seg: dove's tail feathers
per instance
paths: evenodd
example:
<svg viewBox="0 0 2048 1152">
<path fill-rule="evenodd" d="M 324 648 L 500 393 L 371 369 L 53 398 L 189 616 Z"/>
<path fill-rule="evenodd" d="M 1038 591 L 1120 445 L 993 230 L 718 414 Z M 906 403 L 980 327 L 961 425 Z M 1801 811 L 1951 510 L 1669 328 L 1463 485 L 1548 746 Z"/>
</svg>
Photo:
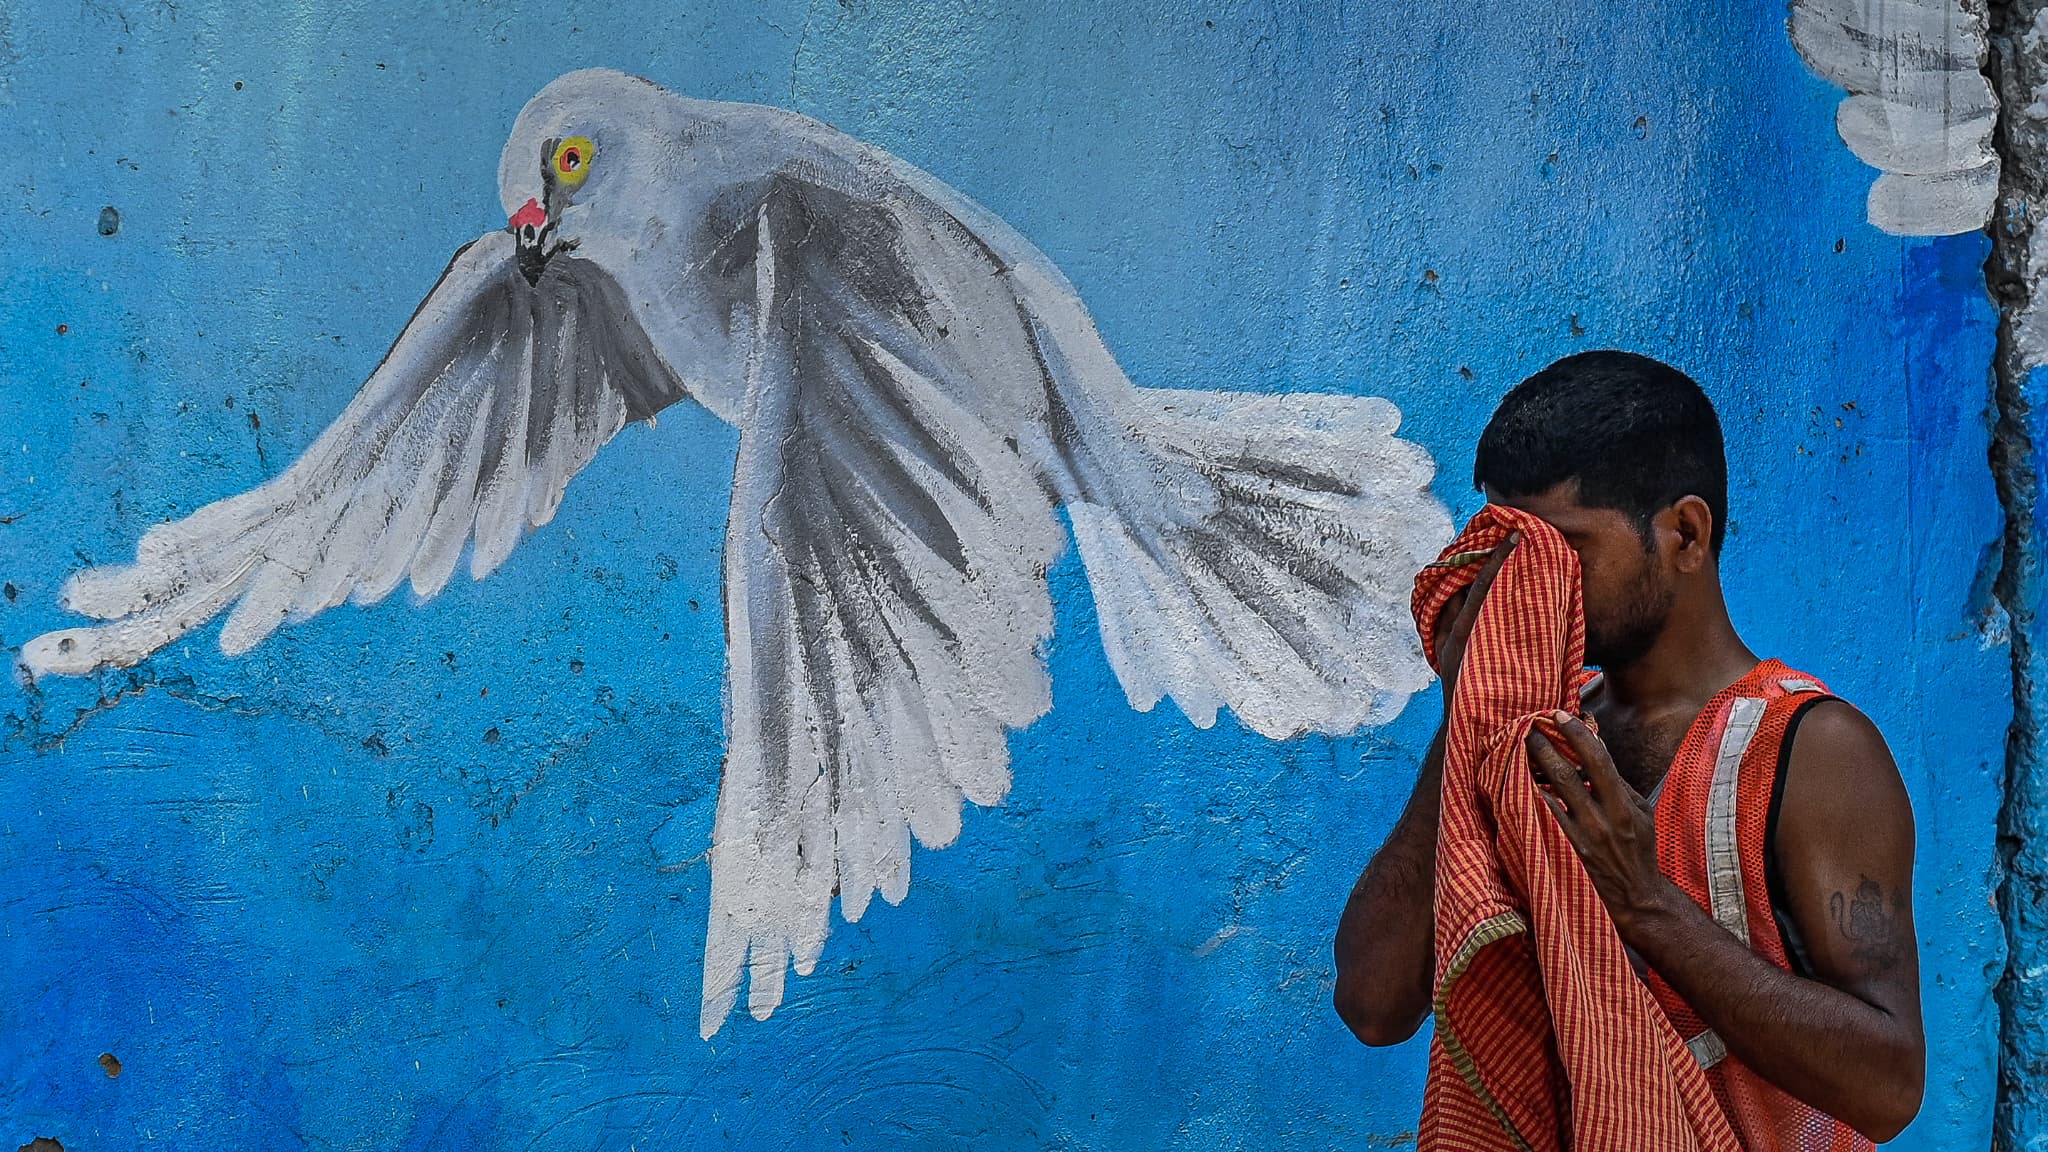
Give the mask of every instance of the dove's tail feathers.
<svg viewBox="0 0 2048 1152">
<path fill-rule="evenodd" d="M 1431 678 L 1408 611 L 1413 576 L 1453 535 L 1447 512 L 1428 490 L 1435 466 L 1424 448 L 1395 436 L 1401 414 L 1383 399 L 1325 394 L 1260 394 L 1132 388 L 1122 376 L 1084 313 L 1059 308 L 1060 293 L 1033 293 L 1034 312 L 1059 401 L 1048 471 L 1065 504 L 1095 598 L 1103 644 L 1131 704 L 1142 712 L 1170 696 L 1196 725 L 1207 727 L 1226 706 L 1249 728 L 1275 739 L 1310 731 L 1339 734 L 1390 720 Z"/>
<path fill-rule="evenodd" d="M 1197 726 L 1207 727 L 1225 705 L 1247 726 L 1268 737 L 1285 738 L 1307 731 L 1341 734 L 1389 720 L 1431 680 L 1407 608 L 1413 576 L 1450 538 L 1450 520 L 1425 488 L 1434 466 L 1423 449 L 1393 436 L 1398 413 L 1385 401 L 1326 395 L 1270 395 L 1136 390 L 1122 436 L 1107 446 L 1153 490 L 1112 504 L 1079 499 L 1067 506 L 1097 605 L 1103 645 L 1132 705 L 1142 711 L 1170 696 Z"/>
</svg>

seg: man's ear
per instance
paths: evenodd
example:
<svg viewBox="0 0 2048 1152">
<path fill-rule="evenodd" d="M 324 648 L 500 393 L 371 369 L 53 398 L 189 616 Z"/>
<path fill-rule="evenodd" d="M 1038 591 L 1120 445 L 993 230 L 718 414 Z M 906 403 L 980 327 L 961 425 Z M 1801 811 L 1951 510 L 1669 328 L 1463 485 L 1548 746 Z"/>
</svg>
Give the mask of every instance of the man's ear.
<svg viewBox="0 0 2048 1152">
<path fill-rule="evenodd" d="M 1676 546 L 1672 558 L 1675 568 L 1682 573 L 1696 573 L 1705 569 L 1712 561 L 1711 543 L 1714 527 L 1714 515 L 1708 504 L 1699 496 L 1687 495 L 1679 499 L 1658 518 L 1675 539 Z"/>
</svg>

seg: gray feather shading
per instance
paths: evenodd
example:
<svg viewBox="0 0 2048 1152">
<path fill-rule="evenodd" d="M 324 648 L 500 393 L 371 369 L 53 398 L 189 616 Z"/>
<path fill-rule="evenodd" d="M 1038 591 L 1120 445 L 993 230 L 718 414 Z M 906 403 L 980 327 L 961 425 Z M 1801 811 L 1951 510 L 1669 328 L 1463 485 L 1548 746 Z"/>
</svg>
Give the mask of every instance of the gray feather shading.
<svg viewBox="0 0 2048 1152">
<path fill-rule="evenodd" d="M 688 396 L 741 430 L 724 559 L 729 682 L 726 759 L 715 821 L 700 1027 L 707 1038 L 724 1024 L 746 980 L 750 1012 L 764 1019 L 783 1001 L 787 969 L 810 973 L 828 937 L 834 898 L 848 921 L 908 893 L 912 842 L 942 848 L 961 835 L 963 803 L 997 804 L 1012 785 L 1007 736 L 1051 707 L 1043 650 L 1055 622 L 1044 575 L 1072 536 L 1084 561 L 1105 651 L 1131 705 L 1144 711 L 1169 698 L 1200 727 L 1228 711 L 1272 739 L 1384 722 L 1431 679 L 1405 612 L 1411 577 L 1451 535 L 1426 451 L 1398 437 L 1399 413 L 1388 401 L 1353 396 L 1135 388 L 1116 363 L 1073 287 L 1023 236 L 935 178 L 812 120 L 779 109 L 688 100 L 639 79 L 593 69 L 558 78 L 522 110 L 500 162 L 500 193 L 508 215 L 542 199 L 559 244 L 542 254 L 497 231 L 462 249 L 344 413 L 278 478 L 143 534 L 135 564 L 87 569 L 69 583 L 66 605 L 107 622 L 38 636 L 22 650 L 31 672 L 77 674 L 134 663 L 225 611 L 220 646 L 232 654 L 346 599 L 373 604 L 408 579 L 423 600 L 445 588 L 467 548 L 471 575 L 482 579 L 558 511 L 566 485 L 621 428 Z M 589 179 L 571 196 L 538 166 L 565 136 L 592 140 Z"/>
<path fill-rule="evenodd" d="M 68 608 L 112 623 L 47 633 L 24 646 L 23 659 L 35 671 L 80 674 L 103 666 L 128 667 L 232 605 L 220 644 L 231 655 L 249 650 L 287 620 L 302 620 L 348 599 L 367 604 L 382 600 L 408 575 L 417 594 L 430 598 L 444 587 L 472 536 L 471 571 L 479 579 L 500 565 L 524 530 L 550 521 L 567 483 L 628 420 L 646 418 L 684 394 L 618 301 L 619 287 L 601 267 L 571 256 L 553 262 L 537 287 L 528 287 L 507 256 L 511 238 L 499 232 L 463 248 L 345 413 L 292 466 L 269 482 L 146 532 L 133 565 L 94 567 L 72 578 L 63 595 Z"/>
</svg>

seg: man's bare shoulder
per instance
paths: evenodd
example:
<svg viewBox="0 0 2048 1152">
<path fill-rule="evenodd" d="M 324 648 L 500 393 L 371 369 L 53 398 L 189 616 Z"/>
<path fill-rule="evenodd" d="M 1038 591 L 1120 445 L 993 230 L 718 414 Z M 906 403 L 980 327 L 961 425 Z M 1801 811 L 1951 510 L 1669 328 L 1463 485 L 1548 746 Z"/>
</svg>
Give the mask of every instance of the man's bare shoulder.
<svg viewBox="0 0 2048 1152">
<path fill-rule="evenodd" d="M 1790 912 L 1803 937 L 1816 978 L 1918 1026 L 1917 959 L 1912 922 L 1912 880 L 1915 832 L 1911 801 L 1897 765 L 1876 725 L 1856 707 L 1835 698 L 1808 707 L 1796 730 L 1784 782 L 1775 847 Z"/>
<path fill-rule="evenodd" d="M 1895 803 L 1904 809 L 1910 822 L 1910 804 L 1899 769 L 1880 730 L 1866 714 L 1845 700 L 1829 697 L 1814 703 L 1803 712 L 1793 736 L 1785 787 L 1786 816 L 1790 816 L 1795 802 L 1803 809 L 1813 804 L 1850 814 Z"/>
</svg>

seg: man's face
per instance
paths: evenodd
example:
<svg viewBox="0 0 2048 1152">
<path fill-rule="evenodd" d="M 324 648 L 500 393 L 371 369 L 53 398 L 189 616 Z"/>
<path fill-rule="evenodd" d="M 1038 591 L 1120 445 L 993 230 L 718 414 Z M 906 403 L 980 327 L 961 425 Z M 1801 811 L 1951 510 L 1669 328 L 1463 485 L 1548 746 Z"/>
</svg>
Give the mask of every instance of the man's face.
<svg viewBox="0 0 2048 1152">
<path fill-rule="evenodd" d="M 1538 495 L 1506 499 L 1489 490 L 1488 499 L 1535 515 L 1555 528 L 1579 555 L 1582 568 L 1588 664 L 1609 667 L 1629 664 L 1646 654 L 1664 630 L 1675 598 L 1672 580 L 1661 559 L 1632 518 L 1613 509 L 1587 507 L 1578 502 L 1576 481 L 1568 481 Z"/>
</svg>

